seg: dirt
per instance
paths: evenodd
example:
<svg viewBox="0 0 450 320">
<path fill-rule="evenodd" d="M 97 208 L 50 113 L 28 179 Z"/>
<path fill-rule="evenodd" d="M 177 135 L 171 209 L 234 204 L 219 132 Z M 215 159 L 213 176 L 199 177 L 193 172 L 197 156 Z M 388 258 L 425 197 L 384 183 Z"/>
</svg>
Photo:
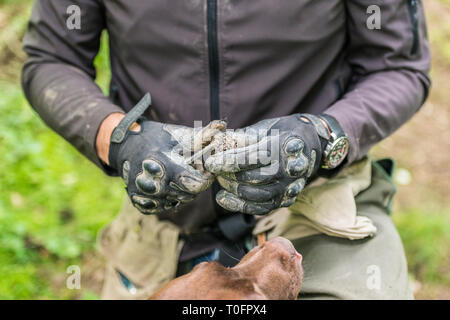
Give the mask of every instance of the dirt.
<svg viewBox="0 0 450 320">
<path fill-rule="evenodd" d="M 415 299 L 418 300 L 430 300 L 435 299 L 446 300 L 450 300 L 450 290 L 445 286 L 434 285 L 432 286 L 425 284 L 419 284 L 419 288 L 416 294 L 415 295 Z"/>
</svg>

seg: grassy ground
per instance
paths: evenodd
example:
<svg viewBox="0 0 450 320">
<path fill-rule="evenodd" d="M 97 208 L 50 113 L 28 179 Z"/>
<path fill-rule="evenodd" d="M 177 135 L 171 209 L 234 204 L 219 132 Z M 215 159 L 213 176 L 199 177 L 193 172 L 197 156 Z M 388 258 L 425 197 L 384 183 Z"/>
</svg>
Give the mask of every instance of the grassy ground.
<svg viewBox="0 0 450 320">
<path fill-rule="evenodd" d="M 123 187 L 117 179 L 108 178 L 67 143 L 45 126 L 28 105 L 21 90 L 19 77 L 24 55 L 21 50 L 20 40 L 25 29 L 31 1 L 23 1 L 19 4 L 4 0 L 0 4 L 0 96 L 0 126 L 2 133 L 0 137 L 0 154 L 2 154 L 0 182 L 0 272 L 0 298 L 12 299 L 41 298 L 67 299 L 72 298 L 95 298 L 102 278 L 96 278 L 96 270 L 101 270 L 101 260 L 91 253 L 94 249 L 96 234 L 101 227 L 111 220 L 119 209 L 123 195 Z M 67 290 L 65 284 L 67 276 L 66 270 L 69 265 L 80 265 L 82 272 L 82 291 Z M 95 63 L 100 71 L 98 82 L 105 88 L 109 76 L 107 55 L 103 51 Z"/>
<path fill-rule="evenodd" d="M 96 252 L 94 246 L 97 231 L 112 218 L 119 209 L 123 196 L 123 187 L 120 181 L 106 177 L 68 144 L 46 127 L 27 104 L 19 84 L 19 72 L 24 59 L 20 44 L 26 26 L 31 0 L 0 0 L 0 140 L 1 168 L 0 187 L 0 298 L 9 299 L 97 299 L 103 277 L 103 260 Z M 434 85 L 429 101 L 416 117 L 395 134 L 375 148 L 374 155 L 378 157 L 389 156 L 396 158 L 398 167 L 396 179 L 399 184 L 399 192 L 395 206 L 394 220 L 403 239 L 408 258 L 411 278 L 418 298 L 450 298 L 450 167 L 450 140 L 447 133 L 450 117 L 450 92 L 447 87 L 450 80 L 450 0 L 428 0 L 426 4 L 434 59 L 432 73 Z M 66 270 L 69 265 L 79 265 L 82 271 L 82 290 L 67 290 L 65 284 L 67 276 Z M 109 78 L 106 45 L 95 63 L 99 71 L 98 83 L 105 89 Z"/>
<path fill-rule="evenodd" d="M 411 276 L 414 280 L 417 298 L 433 298 L 437 297 L 450 299 L 450 141 L 448 131 L 450 123 L 450 0 L 429 0 L 424 2 L 426 9 L 433 60 L 431 73 L 433 84 L 429 99 L 416 116 L 392 136 L 377 146 L 373 153 L 377 156 L 393 156 L 397 161 L 397 181 L 399 191 L 395 204 L 396 212 L 393 217 L 403 240 L 407 255 Z"/>
</svg>

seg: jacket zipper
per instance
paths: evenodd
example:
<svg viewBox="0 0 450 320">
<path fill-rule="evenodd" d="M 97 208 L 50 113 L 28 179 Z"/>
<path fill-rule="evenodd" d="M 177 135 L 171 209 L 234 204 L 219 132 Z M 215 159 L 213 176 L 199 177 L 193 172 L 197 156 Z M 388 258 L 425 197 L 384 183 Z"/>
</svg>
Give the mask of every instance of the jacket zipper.
<svg viewBox="0 0 450 320">
<path fill-rule="evenodd" d="M 218 46 L 217 23 L 217 0 L 207 0 L 207 29 L 208 49 L 209 63 L 210 85 L 210 114 L 211 120 L 217 120 L 220 118 L 219 97 L 219 65 Z"/>
<path fill-rule="evenodd" d="M 419 45 L 419 36 L 418 23 L 419 25 L 418 16 L 418 1 L 420 0 L 409 0 L 408 2 L 409 12 L 413 29 L 413 44 L 411 50 L 411 54 L 413 55 L 417 53 Z"/>
<path fill-rule="evenodd" d="M 218 46 L 217 23 L 217 0 L 207 0 L 207 34 L 208 50 L 209 64 L 210 86 L 210 119 L 211 121 L 220 119 L 219 99 L 219 65 Z M 212 200 L 214 204 L 215 211 L 218 216 L 223 215 L 223 210 L 217 203 L 215 199 L 217 194 L 221 188 L 216 180 L 212 186 L 211 190 Z"/>
</svg>

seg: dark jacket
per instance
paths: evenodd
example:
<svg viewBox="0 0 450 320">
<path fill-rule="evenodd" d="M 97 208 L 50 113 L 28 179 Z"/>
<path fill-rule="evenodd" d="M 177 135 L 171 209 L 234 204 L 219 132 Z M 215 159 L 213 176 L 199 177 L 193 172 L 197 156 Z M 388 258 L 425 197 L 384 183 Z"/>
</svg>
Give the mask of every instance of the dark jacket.
<svg viewBox="0 0 450 320">
<path fill-rule="evenodd" d="M 23 86 L 31 104 L 49 126 L 64 137 L 96 164 L 101 166 L 95 150 L 96 133 L 102 120 L 111 113 L 127 111 L 148 91 L 153 96 L 153 111 L 146 115 L 154 120 L 193 126 L 193 120 L 202 120 L 205 125 L 212 119 L 227 119 L 231 129 L 252 124 L 262 119 L 287 115 L 298 112 L 317 114 L 324 112 L 335 116 L 351 139 L 349 162 L 359 159 L 376 143 L 389 135 L 409 119 L 422 105 L 428 93 L 430 58 L 423 8 L 419 0 L 378 1 L 381 12 L 381 30 L 366 27 L 368 6 L 375 4 L 373 0 L 303 0 L 291 1 L 269 0 L 250 1 L 236 0 L 37 0 L 34 6 L 24 47 L 29 56 L 23 71 Z M 179 209 L 180 213 L 171 216 L 172 220 L 190 230 L 213 221 L 215 217 L 211 192 L 206 192 L 195 202 Z M 94 83 L 95 72 L 93 61 L 98 51 L 100 35 L 105 28 L 109 33 L 112 77 L 110 98 L 105 97 Z M 67 8 L 74 4 L 81 8 L 81 30 L 69 30 L 66 24 L 68 17 Z"/>
</svg>

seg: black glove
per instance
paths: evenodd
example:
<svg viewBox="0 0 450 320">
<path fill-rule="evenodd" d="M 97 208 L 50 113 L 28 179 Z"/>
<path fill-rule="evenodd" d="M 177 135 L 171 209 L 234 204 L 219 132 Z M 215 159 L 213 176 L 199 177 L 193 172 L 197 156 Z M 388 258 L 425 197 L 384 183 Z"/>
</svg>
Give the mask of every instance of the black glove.
<svg viewBox="0 0 450 320">
<path fill-rule="evenodd" d="M 109 154 L 110 166 L 116 170 L 123 178 L 127 186 L 127 191 L 133 205 L 144 214 L 156 213 L 175 208 L 181 203 L 188 202 L 194 199 L 196 195 L 208 188 L 214 180 L 214 176 L 200 167 L 194 168 L 189 152 L 197 152 L 204 147 L 204 141 L 208 140 L 207 134 L 211 138 L 217 130 L 222 129 L 222 123 L 218 122 L 205 128 L 191 128 L 183 126 L 164 124 L 139 118 L 151 103 L 150 95 L 146 95 L 138 105 L 130 111 L 112 133 L 110 150 Z M 134 132 L 129 130 L 130 125 L 136 121 L 140 124 L 141 128 L 139 132 Z"/>
<path fill-rule="evenodd" d="M 310 177 L 317 171 L 320 165 L 323 151 L 328 141 L 329 133 L 327 128 L 318 117 L 308 114 L 296 114 L 289 116 L 261 121 L 256 124 L 235 132 L 228 132 L 218 135 L 213 139 L 222 139 L 221 143 L 224 147 L 222 152 L 218 152 L 206 159 L 205 164 L 206 169 L 218 176 L 218 181 L 225 190 L 219 191 L 215 197 L 218 204 L 229 211 L 260 215 L 269 213 L 273 209 L 292 205 Z"/>
</svg>

